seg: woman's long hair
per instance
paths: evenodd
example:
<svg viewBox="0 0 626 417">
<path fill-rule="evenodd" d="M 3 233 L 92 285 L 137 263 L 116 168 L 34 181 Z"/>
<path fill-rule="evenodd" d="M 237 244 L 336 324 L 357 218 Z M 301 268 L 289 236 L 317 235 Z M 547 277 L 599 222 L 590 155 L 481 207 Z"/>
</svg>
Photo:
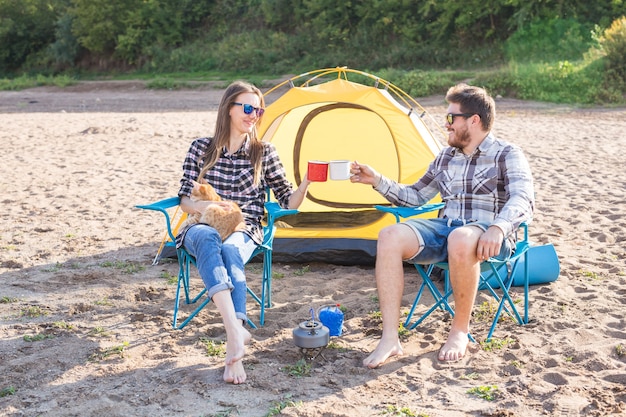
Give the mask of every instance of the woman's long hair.
<svg viewBox="0 0 626 417">
<path fill-rule="evenodd" d="M 254 85 L 241 81 L 236 81 L 229 85 L 223 95 L 219 106 L 214 137 L 211 141 L 204 155 L 201 159 L 203 166 L 199 175 L 199 179 L 202 179 L 208 170 L 214 166 L 223 148 L 228 145 L 230 137 L 230 109 L 236 101 L 238 96 L 243 93 L 251 93 L 255 94 L 259 97 L 261 109 L 265 107 L 264 97 L 260 90 Z M 252 165 L 254 169 L 254 184 L 259 186 L 262 170 L 263 145 L 257 135 L 257 130 L 256 126 L 261 123 L 262 117 L 260 117 L 255 125 L 249 135 L 250 139 L 249 156 Z"/>
</svg>

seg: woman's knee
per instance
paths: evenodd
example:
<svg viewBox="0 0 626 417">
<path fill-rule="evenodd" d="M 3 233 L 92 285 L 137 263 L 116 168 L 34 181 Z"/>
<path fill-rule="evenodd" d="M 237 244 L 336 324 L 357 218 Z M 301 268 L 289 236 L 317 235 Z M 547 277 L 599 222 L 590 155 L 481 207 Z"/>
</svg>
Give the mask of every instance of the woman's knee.
<svg viewBox="0 0 626 417">
<path fill-rule="evenodd" d="M 216 230 L 211 227 L 203 225 L 197 225 L 190 229 L 187 233 L 184 240 L 183 245 L 193 256 L 197 257 L 206 252 L 207 251 L 215 252 L 221 245 L 221 239 Z"/>
<path fill-rule="evenodd" d="M 224 260 L 227 260 L 231 262 L 236 261 L 240 261 L 241 259 L 241 255 L 237 246 L 229 244 L 226 244 L 222 245 L 222 256 Z"/>
<path fill-rule="evenodd" d="M 219 234 L 216 229 L 207 225 L 198 225 L 190 229 L 186 236 L 190 237 L 197 244 L 202 244 L 206 243 L 215 244 L 221 244 L 221 239 Z"/>
</svg>

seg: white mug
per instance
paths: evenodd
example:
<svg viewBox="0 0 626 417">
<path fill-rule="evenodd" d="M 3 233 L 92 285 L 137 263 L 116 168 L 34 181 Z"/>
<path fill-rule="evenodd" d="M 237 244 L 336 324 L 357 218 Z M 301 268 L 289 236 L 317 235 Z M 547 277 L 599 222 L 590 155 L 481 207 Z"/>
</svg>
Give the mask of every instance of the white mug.
<svg viewBox="0 0 626 417">
<path fill-rule="evenodd" d="M 349 179 L 351 175 L 350 170 L 351 161 L 347 160 L 331 160 L 329 164 L 330 178 L 332 180 L 345 180 Z"/>
</svg>

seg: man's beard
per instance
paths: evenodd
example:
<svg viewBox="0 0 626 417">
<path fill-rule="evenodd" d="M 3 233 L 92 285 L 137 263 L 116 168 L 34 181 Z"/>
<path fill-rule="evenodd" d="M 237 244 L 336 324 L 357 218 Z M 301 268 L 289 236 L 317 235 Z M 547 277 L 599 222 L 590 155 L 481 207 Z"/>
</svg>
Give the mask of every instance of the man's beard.
<svg viewBox="0 0 626 417">
<path fill-rule="evenodd" d="M 467 128 L 462 131 L 455 129 L 453 133 L 453 137 L 449 139 L 448 143 L 449 145 L 458 149 L 462 151 L 464 147 L 465 147 L 470 143 L 471 139 Z"/>
</svg>

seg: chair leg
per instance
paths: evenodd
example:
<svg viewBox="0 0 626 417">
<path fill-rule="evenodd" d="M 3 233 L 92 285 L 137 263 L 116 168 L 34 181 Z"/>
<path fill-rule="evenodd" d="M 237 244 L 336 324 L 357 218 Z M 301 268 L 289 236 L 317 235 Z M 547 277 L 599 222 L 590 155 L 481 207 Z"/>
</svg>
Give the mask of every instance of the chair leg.
<svg viewBox="0 0 626 417">
<path fill-rule="evenodd" d="M 181 294 L 181 288 L 184 290 L 185 304 L 194 304 L 207 293 L 207 289 L 203 288 L 193 299 L 190 294 L 190 268 L 192 264 L 195 265 L 193 258 L 181 250 L 178 254 L 179 264 L 179 273 L 173 317 L 173 329 L 181 329 L 185 326 L 211 301 L 208 297 L 180 324 L 178 324 L 178 318 Z M 247 287 L 247 292 L 260 306 L 260 318 L 259 322 L 260 326 L 264 326 L 265 316 L 265 309 L 270 308 L 272 304 L 271 299 L 272 259 L 271 250 L 263 250 L 263 268 L 261 288 L 261 296 L 259 297 L 254 291 Z M 253 328 L 258 328 L 249 318 L 247 323 Z"/>
<path fill-rule="evenodd" d="M 486 341 L 491 340 L 492 336 L 503 310 L 515 319 L 519 325 L 528 324 L 528 263 L 526 257 L 527 251 L 516 259 L 513 264 L 510 271 L 507 271 L 507 275 L 506 280 L 503 280 L 498 271 L 498 267 L 494 266 L 494 264 L 490 264 L 493 275 L 502 292 L 502 296 L 500 298 L 487 280 L 482 280 L 484 284 L 494 297 L 499 301 L 498 308 L 487 336 Z M 512 299 L 509 292 L 512 285 L 514 276 L 520 260 L 523 255 L 524 259 L 524 310 L 524 319 L 520 316 L 519 312 Z M 510 307 L 510 311 L 507 306 L 507 302 Z"/>
<path fill-rule="evenodd" d="M 430 277 L 430 276 L 435 265 L 430 265 L 426 271 L 425 271 L 421 265 L 416 264 L 415 266 L 419 273 L 422 279 L 422 283 L 405 322 L 405 327 L 410 330 L 414 329 L 420 324 L 434 311 L 439 308 L 450 313 L 451 316 L 454 317 L 454 311 L 447 301 L 452 294 L 452 289 L 449 283 L 449 272 L 446 271 L 445 276 L 444 293 L 442 294 L 436 286 Z M 428 288 L 434 299 L 433 305 L 417 320 L 412 325 L 410 322 L 415 310 L 423 292 L 424 288 Z M 468 332 L 468 338 L 472 343 L 476 343 L 475 338 Z"/>
<path fill-rule="evenodd" d="M 185 294 L 185 302 L 187 305 L 196 303 L 208 291 L 204 288 L 192 299 L 190 295 L 190 267 L 193 262 L 190 256 L 184 252 L 180 251 L 178 252 L 179 266 L 179 271 L 176 295 L 172 324 L 173 328 L 179 330 L 183 328 L 211 301 L 208 297 L 180 324 L 178 324 L 178 316 L 180 305 L 180 300 L 181 296 L 180 291 L 182 286 Z"/>
<path fill-rule="evenodd" d="M 265 320 L 265 309 L 272 307 L 271 299 L 272 259 L 271 250 L 263 250 L 263 267 L 260 297 L 249 287 L 247 289 L 248 294 L 259 304 L 260 308 L 259 325 L 263 327 Z"/>
<path fill-rule="evenodd" d="M 262 292 L 260 306 L 260 317 L 259 321 L 261 326 L 265 325 L 264 324 L 265 318 L 265 308 L 271 308 L 272 304 L 271 299 L 272 261 L 272 254 L 270 250 L 266 250 L 264 253 L 264 263 L 263 267 L 262 288 Z"/>
<path fill-rule="evenodd" d="M 408 329 L 412 329 L 416 326 L 411 326 L 411 320 L 415 310 L 420 300 L 426 285 L 423 281 L 422 283 L 415 298 L 411 308 L 408 314 L 404 324 L 404 327 Z"/>
<path fill-rule="evenodd" d="M 528 250 L 523 254 L 524 260 L 524 324 L 528 324 L 529 320 L 529 277 L 530 279 L 529 270 L 529 261 L 528 256 L 529 252 Z"/>
<path fill-rule="evenodd" d="M 426 271 L 423 268 L 423 266 L 416 264 L 415 266 L 422 280 L 422 283 L 405 322 L 405 327 L 411 330 L 415 328 L 427 318 L 435 309 L 440 308 L 448 312 L 454 317 L 454 312 L 447 301 L 453 291 L 450 290 L 446 291 L 443 295 L 432 281 L 430 275 L 435 265 L 429 265 Z M 424 288 L 428 288 L 435 301 L 433 305 L 417 320 L 412 325 L 410 323 L 416 307 L 422 295 Z"/>
</svg>

